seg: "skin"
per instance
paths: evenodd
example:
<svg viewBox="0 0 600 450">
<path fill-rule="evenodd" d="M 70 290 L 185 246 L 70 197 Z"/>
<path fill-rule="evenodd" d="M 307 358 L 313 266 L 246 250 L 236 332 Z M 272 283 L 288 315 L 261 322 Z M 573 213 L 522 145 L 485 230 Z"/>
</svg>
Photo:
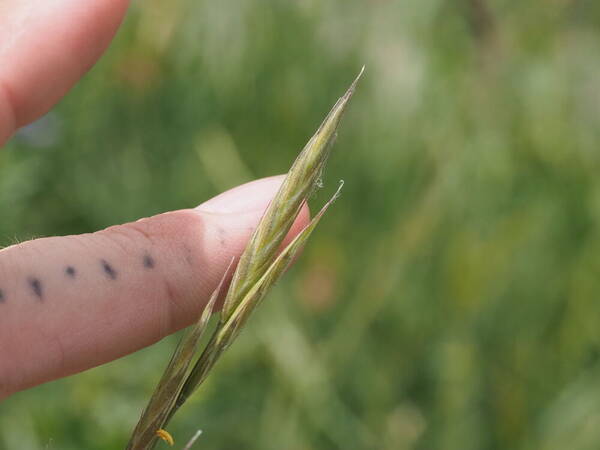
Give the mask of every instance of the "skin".
<svg viewBox="0 0 600 450">
<path fill-rule="evenodd" d="M 226 192 L 192 209 L 169 212 L 134 222 L 83 235 L 36 239 L 0 250 L 0 399 L 26 388 L 102 364 L 143 348 L 192 323 L 202 310 L 232 258 L 240 255 L 258 221 L 282 181 L 282 177 L 271 177 L 246 184 Z M 1 0 L 0 5 L 0 145 L 6 142 L 17 129 L 43 115 L 77 82 L 105 51 L 123 19 L 129 2 L 123 0 Z M 308 222 L 309 214 L 305 207 L 290 232 L 287 242 Z"/>
</svg>

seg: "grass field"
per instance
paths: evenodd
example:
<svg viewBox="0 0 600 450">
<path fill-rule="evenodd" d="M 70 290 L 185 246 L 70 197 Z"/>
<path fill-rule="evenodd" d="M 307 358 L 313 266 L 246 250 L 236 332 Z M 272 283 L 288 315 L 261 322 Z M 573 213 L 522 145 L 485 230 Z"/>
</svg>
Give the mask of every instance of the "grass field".
<svg viewBox="0 0 600 450">
<path fill-rule="evenodd" d="M 260 450 L 399 449 L 506 449 L 583 450 L 600 448 L 600 3 L 589 0 L 455 0 L 236 1 L 136 1 L 119 35 L 104 58 L 51 114 L 19 133 L 0 154 L 0 246 L 43 235 L 82 233 L 164 211 L 195 206 L 216 193 L 252 179 L 284 172 L 363 64 L 368 68 L 342 126 L 316 205 L 324 202 L 344 178 L 344 192 L 318 228 L 297 265 L 281 282 L 203 387 L 169 427 L 180 449 L 199 427 L 204 433 L 195 448 Z M 0 449 L 122 449 L 178 339 L 175 335 L 154 346 L 99 368 L 14 395 L 0 405 Z"/>
</svg>

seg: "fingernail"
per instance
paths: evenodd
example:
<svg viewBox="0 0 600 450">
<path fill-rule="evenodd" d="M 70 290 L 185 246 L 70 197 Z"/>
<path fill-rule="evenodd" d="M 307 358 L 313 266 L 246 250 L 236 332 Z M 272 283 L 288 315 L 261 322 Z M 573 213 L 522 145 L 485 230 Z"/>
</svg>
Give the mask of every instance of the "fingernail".
<svg viewBox="0 0 600 450">
<path fill-rule="evenodd" d="M 269 203 L 276 193 L 284 178 L 284 175 L 280 175 L 250 182 L 229 190 L 205 202 L 197 207 L 196 211 L 219 214 L 236 214 L 266 209 Z"/>
</svg>

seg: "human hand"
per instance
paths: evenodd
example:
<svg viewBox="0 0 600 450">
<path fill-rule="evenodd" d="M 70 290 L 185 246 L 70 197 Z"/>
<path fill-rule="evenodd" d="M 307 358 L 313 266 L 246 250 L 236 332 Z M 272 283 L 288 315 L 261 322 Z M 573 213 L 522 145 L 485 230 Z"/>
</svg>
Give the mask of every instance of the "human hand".
<svg viewBox="0 0 600 450">
<path fill-rule="evenodd" d="M 272 177 L 243 185 L 218 196 L 193 209 L 175 211 L 85 235 L 37 239 L 0 250 L 0 399 L 25 388 L 99 365 L 149 345 L 194 321 L 233 257 L 240 255 L 260 217 L 282 181 L 282 177 Z M 36 2 L 28 0 L 3 0 L 0 4 L 0 146 L 19 128 L 46 113 L 93 64 L 108 46 L 126 11 L 128 0 L 47 0 Z M 290 232 L 287 242 L 307 223 L 308 210 L 304 208 Z"/>
</svg>

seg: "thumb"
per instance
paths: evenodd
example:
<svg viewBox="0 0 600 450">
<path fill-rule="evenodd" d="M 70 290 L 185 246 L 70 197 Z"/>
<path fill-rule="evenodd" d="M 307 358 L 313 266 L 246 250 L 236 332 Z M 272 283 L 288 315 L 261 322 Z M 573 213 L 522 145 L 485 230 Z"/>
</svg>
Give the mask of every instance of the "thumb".
<svg viewBox="0 0 600 450">
<path fill-rule="evenodd" d="M 171 333 L 192 323 L 198 316 L 233 257 L 241 254 L 251 234 L 284 177 L 273 177 L 252 182 L 226 192 L 193 209 L 171 212 L 90 234 L 38 239 L 0 250 L 0 398 L 22 389 L 107 362 L 151 344 Z M 288 240 L 308 221 L 308 210 L 304 209 L 291 230 Z"/>
</svg>

